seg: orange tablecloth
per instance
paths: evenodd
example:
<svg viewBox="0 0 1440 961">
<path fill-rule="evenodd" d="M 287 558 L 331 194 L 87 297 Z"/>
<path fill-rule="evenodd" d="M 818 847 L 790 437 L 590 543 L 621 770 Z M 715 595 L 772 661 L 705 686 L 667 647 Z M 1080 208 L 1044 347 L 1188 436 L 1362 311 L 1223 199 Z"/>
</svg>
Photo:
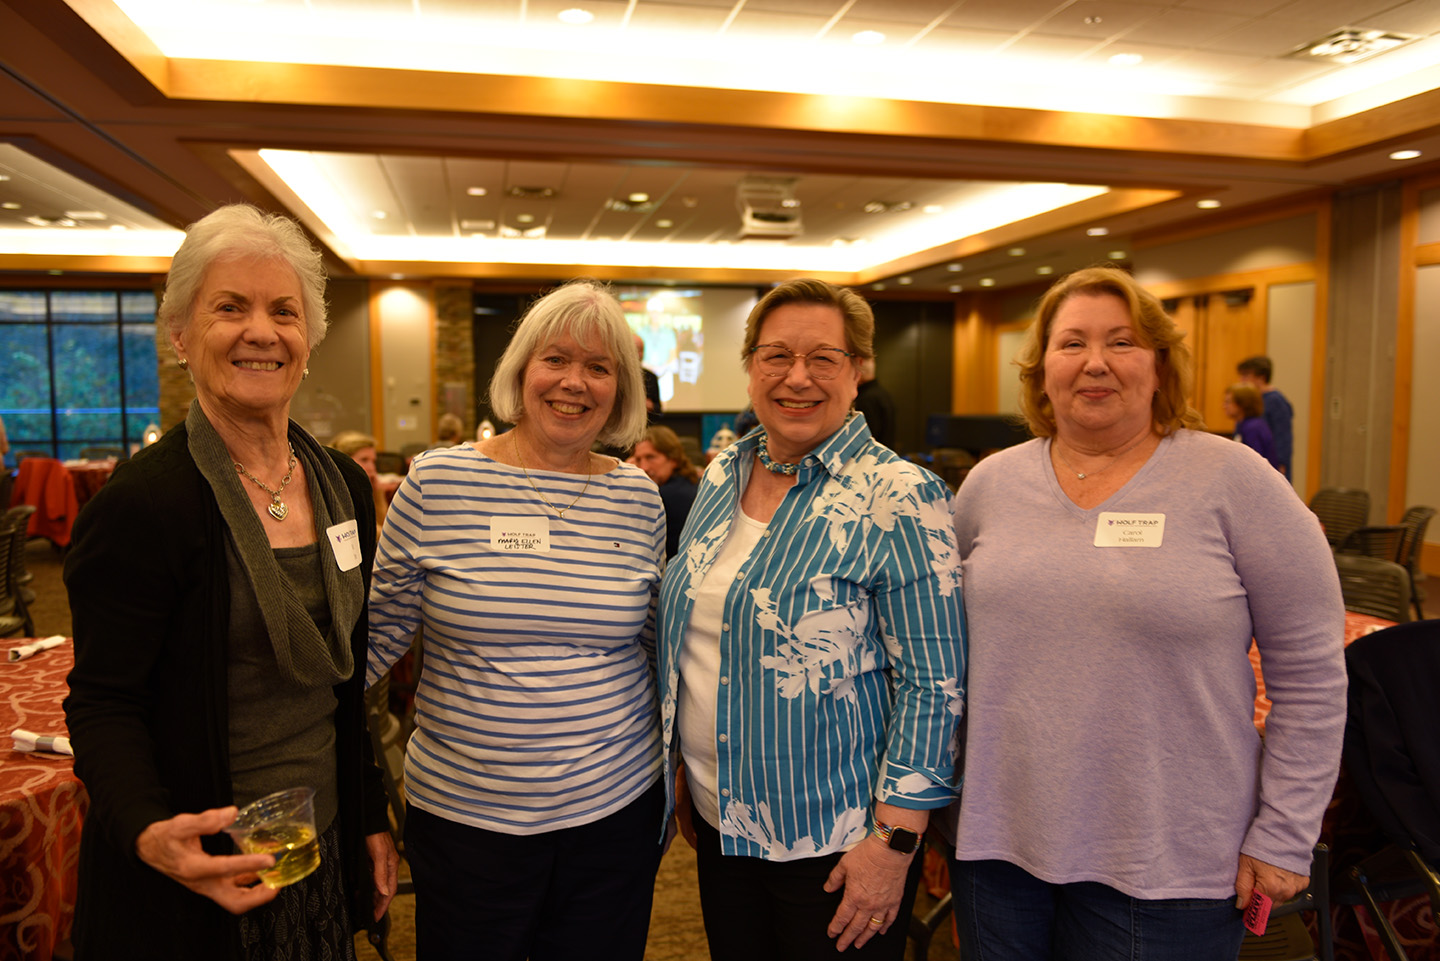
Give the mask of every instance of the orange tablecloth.
<svg viewBox="0 0 1440 961">
<path fill-rule="evenodd" d="M 11 750 L 10 732 L 21 727 L 40 734 L 66 734 L 62 701 L 67 692 L 66 677 L 73 665 L 73 646 L 65 644 L 12 664 L 0 654 L 0 780 L 0 960 L 50 961 L 55 942 L 69 937 L 75 903 L 80 832 L 89 801 L 68 757 L 41 753 L 22 753 Z M 15 639 L 4 643 L 4 652 L 27 642 Z"/>
<path fill-rule="evenodd" d="M 1360 636 L 1386 627 L 1393 626 L 1394 622 L 1377 617 L 1346 611 L 1345 631 L 1343 643 L 1347 647 Z M 1249 652 L 1250 660 L 1256 676 L 1257 688 L 1255 704 L 1255 725 L 1263 732 L 1266 718 L 1272 706 L 1270 701 L 1267 697 L 1262 673 L 1261 658 L 1257 646 L 1252 642 Z"/>
</svg>

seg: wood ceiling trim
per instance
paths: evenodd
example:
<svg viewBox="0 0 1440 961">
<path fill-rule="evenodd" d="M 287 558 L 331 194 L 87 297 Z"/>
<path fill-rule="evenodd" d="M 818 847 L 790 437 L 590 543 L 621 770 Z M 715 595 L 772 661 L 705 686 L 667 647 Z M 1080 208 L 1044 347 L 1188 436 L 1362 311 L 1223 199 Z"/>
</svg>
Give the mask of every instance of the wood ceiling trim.
<svg viewBox="0 0 1440 961">
<path fill-rule="evenodd" d="M 1370 148 L 1385 141 L 1430 134 L 1440 130 L 1440 89 L 1434 89 L 1356 114 L 1316 125 L 1305 131 L 1303 140 L 1305 154 L 1314 160 L 1349 151 Z"/>
<path fill-rule="evenodd" d="M 857 274 L 860 283 L 868 283 L 901 273 L 925 269 L 943 261 L 974 256 L 1052 233 L 1078 227 L 1178 198 L 1181 193 L 1171 190 L 1114 189 L 1104 194 L 1007 224 L 862 270 Z"/>
<path fill-rule="evenodd" d="M 169 84 L 169 71 L 170 61 L 146 34 L 111 0 L 64 0 L 68 5 L 105 41 L 160 91 L 165 91 Z"/>
<path fill-rule="evenodd" d="M 242 63 L 234 61 L 171 59 L 163 92 L 174 99 L 302 105 L 338 108 L 435 111 L 639 122 L 719 125 L 752 128 L 1020 144 L 1167 154 L 1179 157 L 1234 157 L 1296 163 L 1305 160 L 1300 129 L 1177 119 L 1159 119 L 1015 108 L 645 84 L 320 65 Z"/>
<path fill-rule="evenodd" d="M 0 271 L 31 271 L 48 273 L 52 271 L 141 274 L 168 274 L 171 258 L 160 257 L 97 255 L 12 254 L 0 252 Z"/>
</svg>

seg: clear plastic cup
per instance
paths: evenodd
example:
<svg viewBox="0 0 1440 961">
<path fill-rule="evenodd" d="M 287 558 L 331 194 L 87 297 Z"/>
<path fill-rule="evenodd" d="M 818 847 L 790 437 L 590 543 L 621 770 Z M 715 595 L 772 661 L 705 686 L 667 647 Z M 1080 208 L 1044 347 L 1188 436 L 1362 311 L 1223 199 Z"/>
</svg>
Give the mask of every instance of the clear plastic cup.
<svg viewBox="0 0 1440 961">
<path fill-rule="evenodd" d="M 280 888 L 300 880 L 312 873 L 320 863 L 319 843 L 314 821 L 313 808 L 314 788 L 302 787 L 274 793 L 258 799 L 240 810 L 235 821 L 226 830 L 243 853 L 272 854 L 276 860 L 273 867 L 258 872 L 261 881 L 270 888 Z"/>
</svg>

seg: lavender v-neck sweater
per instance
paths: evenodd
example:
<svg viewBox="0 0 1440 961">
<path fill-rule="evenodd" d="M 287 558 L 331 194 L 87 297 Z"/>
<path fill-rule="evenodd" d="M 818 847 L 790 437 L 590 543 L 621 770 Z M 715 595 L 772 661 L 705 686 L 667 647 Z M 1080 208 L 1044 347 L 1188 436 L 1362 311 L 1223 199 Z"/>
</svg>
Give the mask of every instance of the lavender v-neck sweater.
<svg viewBox="0 0 1440 961">
<path fill-rule="evenodd" d="M 1198 431 L 1183 430 L 1165 440 L 1133 479 L 1101 506 L 1082 511 L 1060 490 L 1048 457 L 1048 441 L 1032 441 L 987 458 L 971 472 L 956 497 L 955 514 L 970 642 L 968 723 L 956 850 L 961 860 L 1004 859 L 1049 882 L 1098 881 L 1141 899 L 1232 896 L 1239 852 L 1304 874 L 1338 770 L 1345 709 L 1342 602 L 1334 563 L 1318 522 L 1280 475 L 1251 449 Z M 1104 512 L 1165 515 L 1160 547 L 1095 547 L 1096 525 Z M 1274 702 L 1263 747 L 1253 723 L 1254 676 L 1247 654 L 1252 636 L 1258 641 L 1269 695 Z"/>
</svg>

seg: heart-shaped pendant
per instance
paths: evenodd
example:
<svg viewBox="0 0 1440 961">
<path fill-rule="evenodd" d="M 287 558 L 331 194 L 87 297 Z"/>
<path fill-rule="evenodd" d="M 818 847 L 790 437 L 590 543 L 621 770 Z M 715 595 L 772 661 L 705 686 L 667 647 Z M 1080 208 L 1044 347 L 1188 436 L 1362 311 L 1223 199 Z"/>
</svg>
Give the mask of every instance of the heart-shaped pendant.
<svg viewBox="0 0 1440 961">
<path fill-rule="evenodd" d="M 283 521 L 288 514 L 288 507 L 281 501 L 275 499 L 268 507 L 268 513 L 278 521 Z"/>
</svg>

